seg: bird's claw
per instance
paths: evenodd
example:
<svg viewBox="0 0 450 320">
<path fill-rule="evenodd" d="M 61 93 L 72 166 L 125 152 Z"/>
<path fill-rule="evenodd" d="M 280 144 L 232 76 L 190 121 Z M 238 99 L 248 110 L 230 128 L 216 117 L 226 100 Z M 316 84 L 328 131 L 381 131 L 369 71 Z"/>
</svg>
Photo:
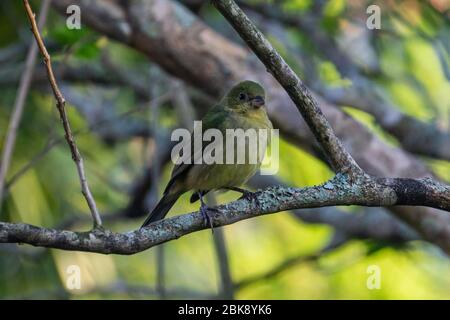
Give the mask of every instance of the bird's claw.
<svg viewBox="0 0 450 320">
<path fill-rule="evenodd" d="M 238 199 L 245 199 L 251 202 L 255 202 L 258 207 L 259 207 L 259 202 L 257 194 L 257 192 L 253 192 L 245 190 L 242 192 L 242 196 Z"/>
<path fill-rule="evenodd" d="M 209 211 L 219 212 L 219 210 L 215 208 L 208 207 L 206 204 L 202 204 L 200 207 L 200 212 L 202 215 L 204 222 L 205 226 L 210 226 L 212 233 L 214 233 L 214 228 L 212 219 L 210 215 L 209 216 Z"/>
</svg>

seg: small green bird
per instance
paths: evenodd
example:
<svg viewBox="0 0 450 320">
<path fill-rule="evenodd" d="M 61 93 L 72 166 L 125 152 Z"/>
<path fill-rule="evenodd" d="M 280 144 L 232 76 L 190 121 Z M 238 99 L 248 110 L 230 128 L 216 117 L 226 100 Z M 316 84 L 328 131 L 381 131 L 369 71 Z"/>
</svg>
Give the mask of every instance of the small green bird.
<svg viewBox="0 0 450 320">
<path fill-rule="evenodd" d="M 180 163 L 173 168 L 172 174 L 161 199 L 142 225 L 144 227 L 153 222 L 163 219 L 181 195 L 191 190 L 194 191 L 190 199 L 191 203 L 200 199 L 201 203 L 200 210 L 206 222 L 212 224 L 208 214 L 209 209 L 203 200 L 203 196 L 211 190 L 226 189 L 241 192 L 244 197 L 251 196 L 251 192 L 238 188 L 257 172 L 261 164 L 262 157 L 258 157 L 257 161 L 250 161 L 246 153 L 245 161 L 239 165 L 236 160 L 231 164 L 225 161 L 221 164 L 217 163 L 208 164 Z M 213 106 L 202 119 L 202 131 L 213 128 L 217 129 L 223 134 L 224 140 L 222 145 L 226 146 L 226 129 L 256 129 L 265 129 L 269 131 L 273 126 L 267 115 L 265 104 L 265 92 L 261 85 L 252 81 L 243 81 L 234 86 L 217 105 Z M 269 139 L 264 140 L 258 135 L 258 144 L 265 143 L 264 150 Z M 223 150 L 223 159 L 226 159 L 226 147 Z M 234 145 L 234 156 L 238 146 Z M 191 147 L 191 155 L 195 157 L 194 152 Z M 246 140 L 246 149 L 248 146 L 248 140 Z M 203 151 L 206 146 L 203 142 Z"/>
</svg>

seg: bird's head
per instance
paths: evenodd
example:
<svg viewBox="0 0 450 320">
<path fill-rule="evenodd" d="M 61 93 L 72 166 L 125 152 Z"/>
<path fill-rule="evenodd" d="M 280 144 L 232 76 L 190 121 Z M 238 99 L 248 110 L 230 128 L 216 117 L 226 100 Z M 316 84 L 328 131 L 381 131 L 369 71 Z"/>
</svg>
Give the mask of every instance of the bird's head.
<svg viewBox="0 0 450 320">
<path fill-rule="evenodd" d="M 236 111 L 241 112 L 265 112 L 265 91 L 259 83 L 247 80 L 239 83 L 232 88 L 225 97 L 225 102 L 228 107 Z"/>
</svg>

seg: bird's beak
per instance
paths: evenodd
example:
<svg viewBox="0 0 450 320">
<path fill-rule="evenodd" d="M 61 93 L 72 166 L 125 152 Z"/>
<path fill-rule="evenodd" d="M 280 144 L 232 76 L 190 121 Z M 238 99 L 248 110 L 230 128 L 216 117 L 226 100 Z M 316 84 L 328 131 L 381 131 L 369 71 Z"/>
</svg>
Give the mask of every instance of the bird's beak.
<svg viewBox="0 0 450 320">
<path fill-rule="evenodd" d="M 264 106 L 265 102 L 264 98 L 258 95 L 258 96 L 255 97 L 251 99 L 251 105 L 256 108 L 260 108 L 260 107 Z"/>
</svg>

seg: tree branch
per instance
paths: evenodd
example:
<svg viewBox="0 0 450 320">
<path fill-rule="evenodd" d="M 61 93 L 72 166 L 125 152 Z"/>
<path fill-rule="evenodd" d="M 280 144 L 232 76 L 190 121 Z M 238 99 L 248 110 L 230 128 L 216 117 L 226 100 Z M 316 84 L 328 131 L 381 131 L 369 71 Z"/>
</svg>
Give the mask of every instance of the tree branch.
<svg viewBox="0 0 450 320">
<path fill-rule="evenodd" d="M 278 53 L 264 36 L 238 6 L 233 0 L 218 0 L 212 2 L 235 29 L 241 37 L 265 65 L 267 69 L 277 80 L 281 84 L 297 107 L 324 151 L 326 156 L 335 172 L 344 172 L 357 173 L 362 171 L 352 157 L 346 150 L 335 134 L 328 121 L 323 114 L 314 98 L 300 79 L 296 74 Z"/>
<path fill-rule="evenodd" d="M 319 186 L 303 188 L 296 188 L 272 187 L 256 193 L 257 202 L 243 199 L 216 207 L 220 211 L 211 215 L 214 227 L 229 225 L 238 221 L 286 210 L 343 205 L 382 206 L 407 205 L 425 205 L 450 211 L 450 186 L 446 186 L 428 179 L 373 179 L 369 177 L 351 181 L 347 175 L 337 174 L 333 179 Z M 0 243 L 26 243 L 36 246 L 110 254 L 133 254 L 163 243 L 206 228 L 201 212 L 194 212 L 156 222 L 143 229 L 122 233 L 117 233 L 97 229 L 87 232 L 76 232 L 43 228 L 21 223 L 16 224 L 4 222 L 0 222 Z"/>
<path fill-rule="evenodd" d="M 326 224 L 334 228 L 335 232 L 344 236 L 348 239 L 370 239 L 378 241 L 394 243 L 402 243 L 420 239 L 420 236 L 412 229 L 394 216 L 390 214 L 383 208 L 360 207 L 357 213 L 348 212 L 336 207 L 324 207 L 322 208 L 314 208 L 308 209 L 292 210 L 293 215 L 298 219 L 306 223 L 315 224 Z M 273 176 L 264 175 L 259 175 L 252 178 L 248 183 L 256 189 L 264 189 L 273 185 L 278 185 L 287 187 L 283 182 Z"/>
<path fill-rule="evenodd" d="M 51 87 L 57 103 L 56 104 L 65 132 L 65 137 L 71 151 L 72 158 L 76 164 L 81 186 L 82 192 L 90 209 L 94 223 L 94 227 L 101 226 L 102 224 L 100 216 L 93 197 L 89 188 L 85 173 L 83 160 L 79 151 L 72 133 L 70 125 L 65 108 L 65 99 L 59 89 L 53 72 L 50 55 L 49 55 L 42 39 L 37 25 L 35 20 L 35 16 L 29 3 L 28 0 L 24 0 L 25 9 L 35 38 L 39 49 L 42 55 Z"/>
</svg>

